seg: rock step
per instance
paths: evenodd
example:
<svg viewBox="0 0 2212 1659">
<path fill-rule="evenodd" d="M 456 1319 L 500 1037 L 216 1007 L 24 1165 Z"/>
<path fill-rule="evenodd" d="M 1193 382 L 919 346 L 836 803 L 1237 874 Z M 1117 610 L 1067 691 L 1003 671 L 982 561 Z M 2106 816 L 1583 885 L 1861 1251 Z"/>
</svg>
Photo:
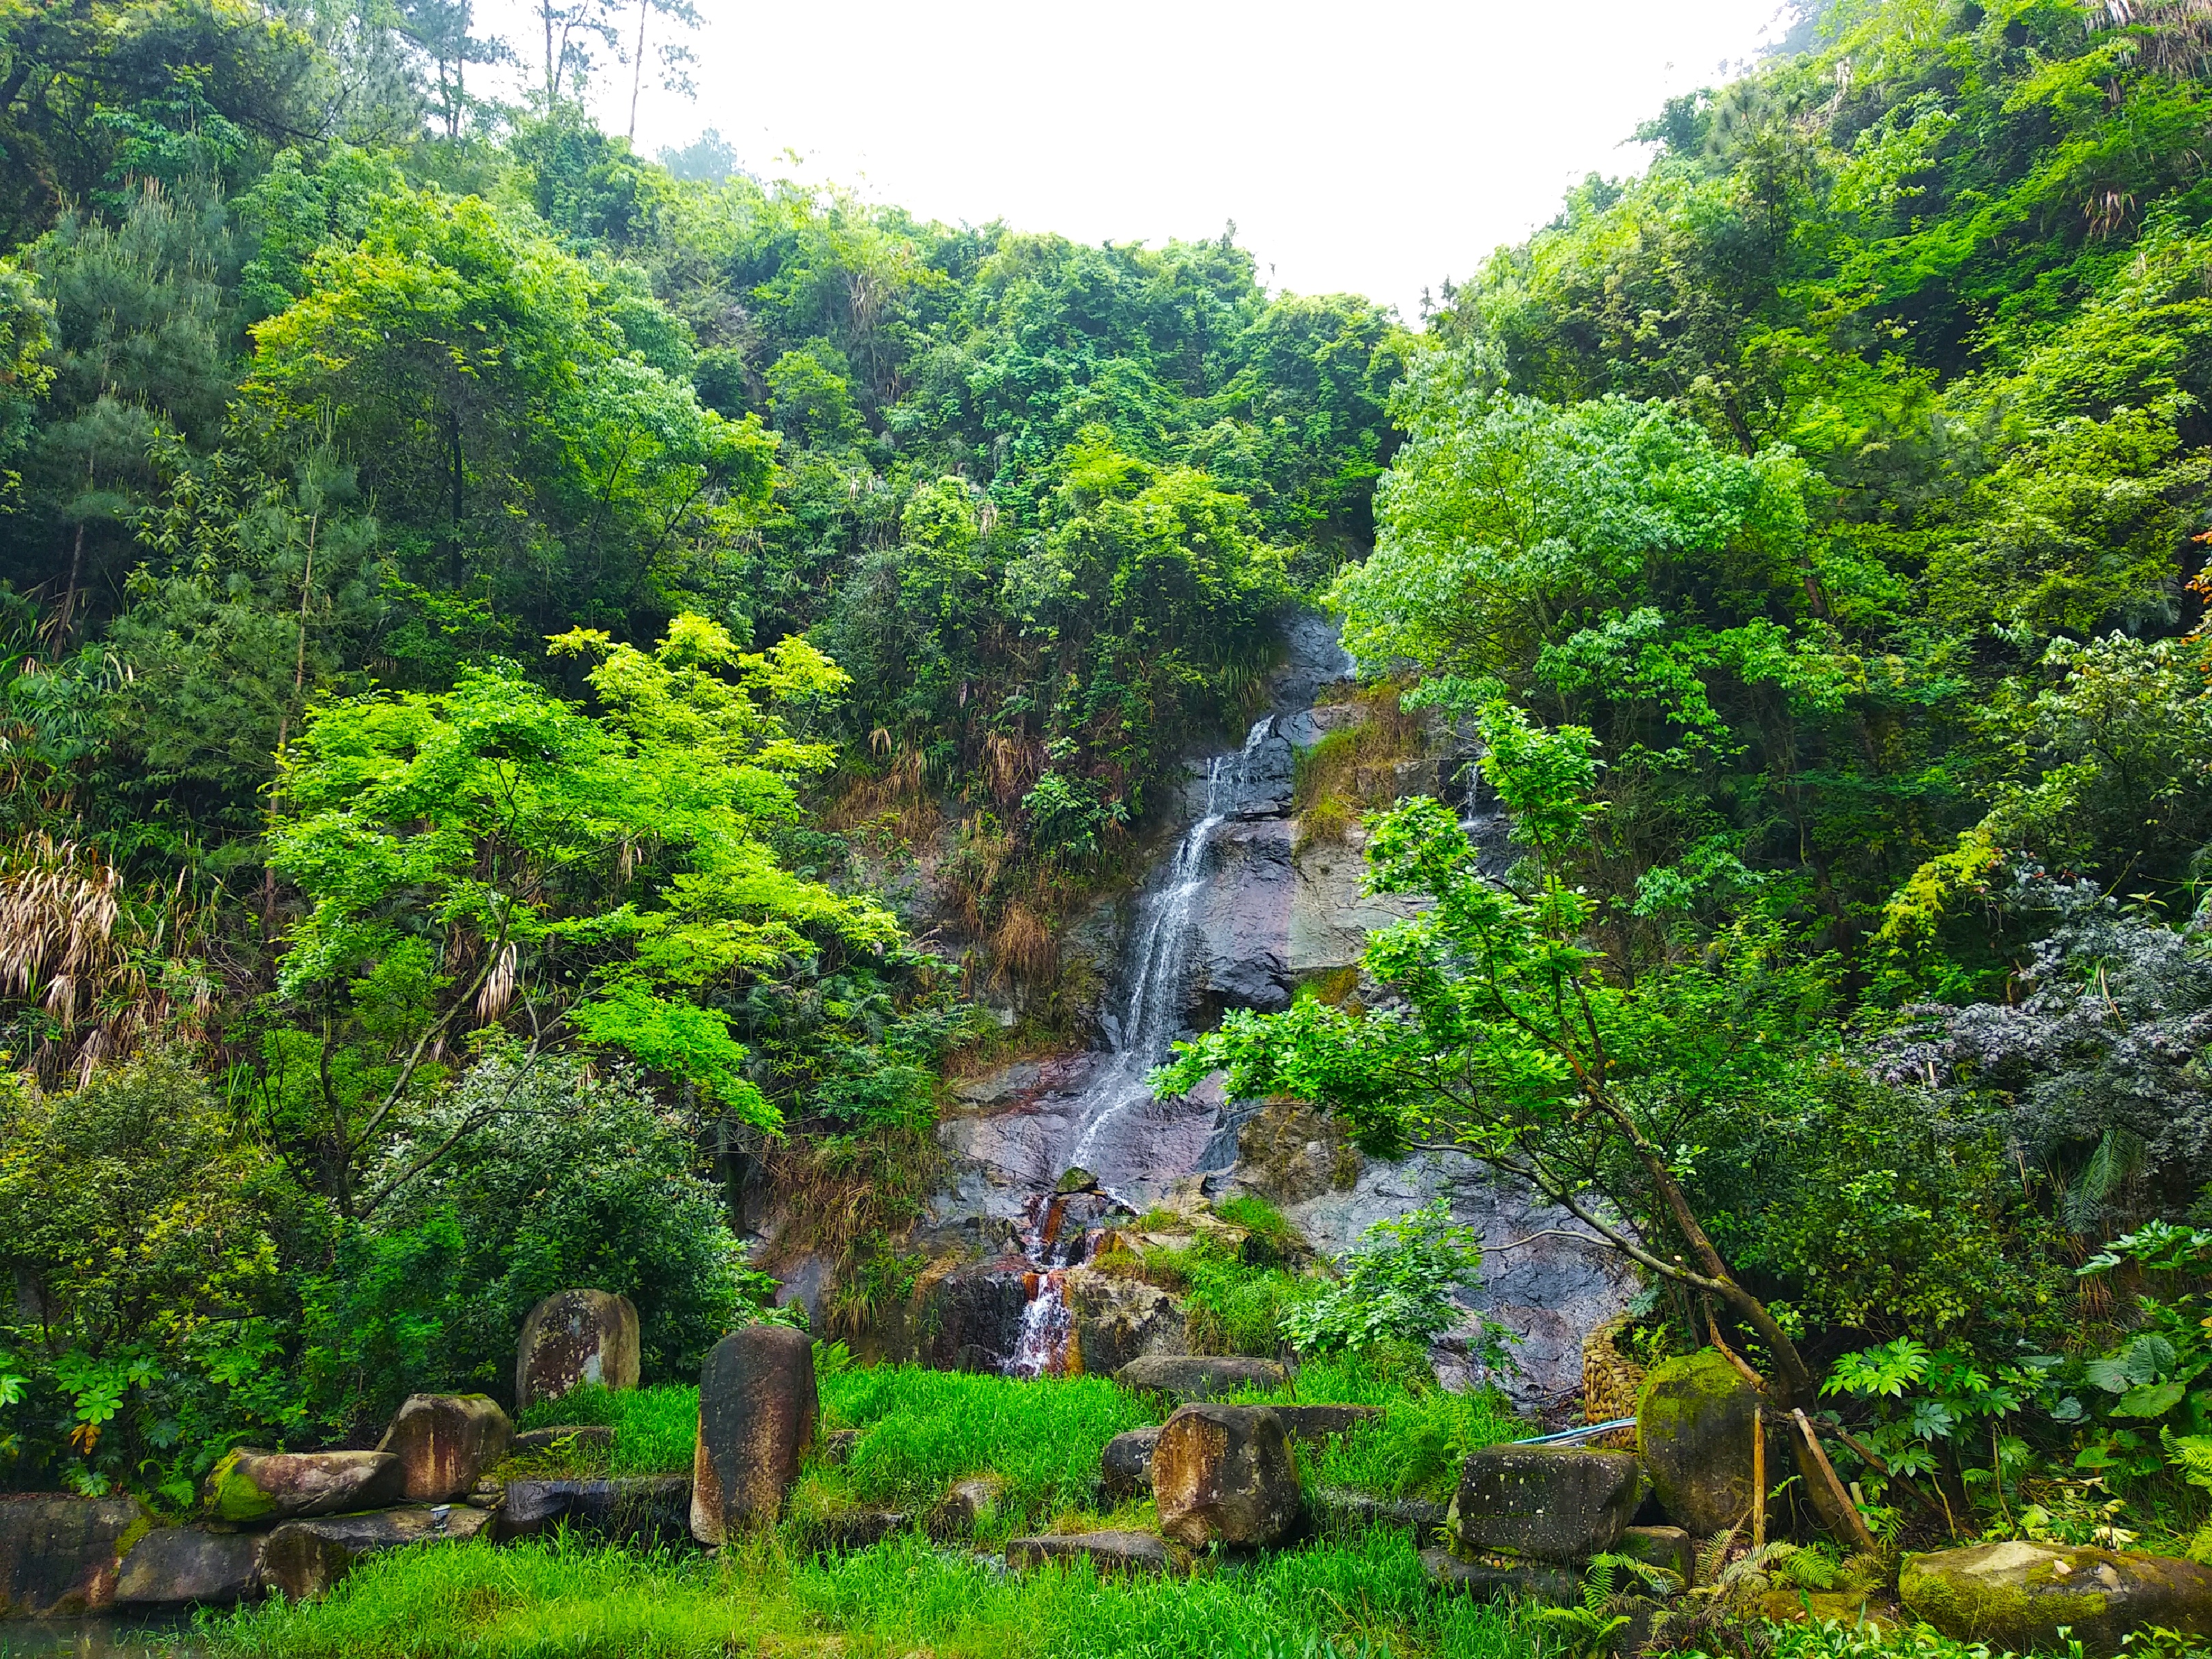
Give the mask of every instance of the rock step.
<svg viewBox="0 0 2212 1659">
<path fill-rule="evenodd" d="M 1105 1530 L 1072 1534 L 1049 1534 L 1014 1539 L 1007 1544 L 1006 1557 L 1011 1566 L 1027 1568 L 1089 1559 L 1101 1573 L 1180 1575 L 1188 1572 L 1190 1564 L 1183 1553 L 1157 1534 L 1139 1531 Z"/>
<path fill-rule="evenodd" d="M 562 1527 L 612 1540 L 678 1544 L 691 1537 L 692 1482 L 681 1475 L 562 1480 L 527 1480 L 507 1481 L 496 1528 L 499 1541 L 542 1535 Z"/>
<path fill-rule="evenodd" d="M 1134 1392 L 1160 1394 L 1184 1402 L 1217 1400 L 1244 1390 L 1271 1390 L 1284 1388 L 1289 1380 L 1284 1367 L 1273 1361 L 1239 1356 L 1159 1355 L 1148 1355 L 1129 1362 L 1115 1373 L 1115 1382 Z"/>
</svg>

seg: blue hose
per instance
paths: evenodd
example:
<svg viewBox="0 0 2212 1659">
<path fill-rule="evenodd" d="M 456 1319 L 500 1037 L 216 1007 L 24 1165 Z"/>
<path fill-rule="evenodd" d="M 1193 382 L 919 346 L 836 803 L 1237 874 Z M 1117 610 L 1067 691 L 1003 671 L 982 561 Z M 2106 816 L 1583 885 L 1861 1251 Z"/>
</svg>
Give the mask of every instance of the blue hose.
<svg viewBox="0 0 2212 1659">
<path fill-rule="evenodd" d="M 1540 1445 L 1581 1438 L 1623 1428 L 1633 1427 L 1637 1420 L 1632 1417 L 1586 1425 L 1555 1433 L 1509 1443 L 1516 1445 Z"/>
</svg>

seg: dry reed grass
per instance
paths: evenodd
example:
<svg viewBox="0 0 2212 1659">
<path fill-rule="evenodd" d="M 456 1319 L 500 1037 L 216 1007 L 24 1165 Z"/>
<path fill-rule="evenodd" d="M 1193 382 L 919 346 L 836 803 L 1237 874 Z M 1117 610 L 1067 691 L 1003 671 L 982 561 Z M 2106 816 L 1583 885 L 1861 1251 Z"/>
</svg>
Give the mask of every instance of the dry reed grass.
<svg viewBox="0 0 2212 1659">
<path fill-rule="evenodd" d="M 210 915 L 188 895 L 182 869 L 171 886 L 152 884 L 134 897 L 126 891 L 121 872 L 93 848 L 40 832 L 21 837 L 0 853 L 0 996 L 38 1012 L 25 1023 L 35 1042 L 31 1068 L 51 1084 L 72 1069 L 82 1079 L 102 1060 L 121 1057 L 149 1036 L 166 1034 L 191 1042 L 203 1039 L 216 1004 L 217 987 L 204 964 L 189 953 L 203 943 Z"/>
</svg>

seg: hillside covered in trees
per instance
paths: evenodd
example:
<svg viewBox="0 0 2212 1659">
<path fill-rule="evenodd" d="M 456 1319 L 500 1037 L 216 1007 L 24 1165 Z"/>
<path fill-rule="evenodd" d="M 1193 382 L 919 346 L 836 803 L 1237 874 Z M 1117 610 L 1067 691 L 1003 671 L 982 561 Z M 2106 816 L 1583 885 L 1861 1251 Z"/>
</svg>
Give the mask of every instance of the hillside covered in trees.
<svg viewBox="0 0 2212 1659">
<path fill-rule="evenodd" d="M 2212 830 L 2212 17 L 2200 0 L 1832 0 L 1742 79 L 1620 118 L 1650 147 L 1640 174 L 1587 179 L 1528 240 L 1474 261 L 1425 316 L 1264 289 L 1236 239 L 1097 247 L 1003 225 L 945 227 L 845 191 L 750 176 L 713 141 L 647 160 L 548 84 L 526 109 L 466 93 L 488 53 L 463 4 L 343 14 L 216 0 L 34 0 L 0 17 L 0 1249 L 16 1290 L 0 1326 L 0 1488 L 131 1494 L 179 1518 L 233 1447 L 363 1443 L 410 1393 L 503 1389 L 525 1314 L 550 1292 L 592 1284 L 635 1303 L 646 1382 L 684 1383 L 726 1330 L 794 1315 L 744 1243 L 787 1205 L 831 1248 L 840 1329 L 859 1348 L 927 1277 L 914 1230 L 948 1170 L 936 1130 L 955 1081 L 1097 1041 L 1104 986 L 1062 967 L 1063 940 L 1097 904 L 1143 890 L 1192 755 L 1234 748 L 1267 700 L 1293 607 L 1338 618 L 1367 724 L 1298 756 L 1299 848 L 1349 838 L 1410 918 L 1280 1009 L 1233 1008 L 1153 1079 L 1297 1109 L 1362 1158 L 1464 1155 L 1580 1218 L 1637 1278 L 1614 1346 L 1649 1367 L 1712 1344 L 1835 1431 L 1836 1497 L 1806 1474 L 1804 1525 L 1851 1546 L 1746 1568 L 1812 1591 L 1896 1584 L 1900 1552 L 1980 1537 L 2212 1559 L 2212 953 L 2202 908 Z M 1428 1342 L 1480 1310 L 1469 1242 L 1441 1211 L 1329 1268 L 1245 1199 L 1170 1254 L 1115 1234 L 1125 1279 L 1189 1298 L 1211 1351 L 1297 1355 L 1390 1413 L 1395 1496 L 1522 1425 L 1437 1391 Z M 1218 1620 L 1400 1653 L 1589 1650 L 1572 1623 L 1436 1612 L 1409 1551 L 1375 1533 L 1343 1558 L 1183 1604 L 999 1605 L 975 1650 L 1207 1651 Z M 984 1409 L 823 1348 L 847 1413 Z M 1434 799 L 1379 797 L 1359 743 L 1480 757 Z M 1763 1656 L 1781 1639 L 1724 1595 L 1658 1646 Z M 1038 1407 L 1039 1435 L 1084 1447 L 1127 1428 L 1101 1382 Z M 857 1633 L 863 1592 L 794 1578 L 792 1620 Z M 1477 802 L 1510 822 L 1509 857 L 1468 842 Z M 983 1468 L 967 1443 L 914 1458 L 932 1480 Z M 1008 1470 L 1040 1519 L 1079 1494 Z M 883 881 L 924 857 L 933 904 Z M 311 1613 L 271 1650 L 324 1651 Z"/>
</svg>

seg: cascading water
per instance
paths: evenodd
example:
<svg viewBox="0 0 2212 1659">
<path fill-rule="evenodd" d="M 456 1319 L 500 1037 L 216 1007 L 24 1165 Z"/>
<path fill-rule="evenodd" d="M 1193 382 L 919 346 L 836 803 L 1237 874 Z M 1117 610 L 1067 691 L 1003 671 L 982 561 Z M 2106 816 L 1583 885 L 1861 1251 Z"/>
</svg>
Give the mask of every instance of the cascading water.
<svg viewBox="0 0 2212 1659">
<path fill-rule="evenodd" d="M 1109 1052 L 1084 1092 L 1071 1165 L 1086 1172 L 1102 1130 L 1126 1112 L 1142 1109 L 1152 1097 L 1145 1079 L 1153 1066 L 1170 1057 L 1172 1042 L 1182 1030 L 1189 980 L 1189 946 L 1196 905 L 1206 886 L 1212 837 L 1237 806 L 1248 764 L 1275 725 L 1272 715 L 1255 722 L 1241 750 L 1212 757 L 1207 764 L 1199 814 L 1181 838 L 1159 884 L 1144 900 L 1124 968 L 1128 991 L 1118 1018 L 1107 1022 Z M 1063 1296 L 1063 1267 L 1086 1261 L 1103 1229 L 1086 1227 L 1065 1243 L 1066 1200 L 1041 1194 L 1030 1203 L 1030 1224 L 1020 1230 L 1025 1254 L 1036 1269 L 1024 1277 L 1028 1295 L 1017 1346 L 1006 1368 L 1012 1375 L 1031 1376 L 1056 1373 L 1063 1365 L 1072 1319 Z"/>
</svg>

